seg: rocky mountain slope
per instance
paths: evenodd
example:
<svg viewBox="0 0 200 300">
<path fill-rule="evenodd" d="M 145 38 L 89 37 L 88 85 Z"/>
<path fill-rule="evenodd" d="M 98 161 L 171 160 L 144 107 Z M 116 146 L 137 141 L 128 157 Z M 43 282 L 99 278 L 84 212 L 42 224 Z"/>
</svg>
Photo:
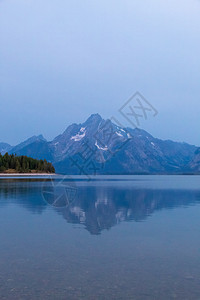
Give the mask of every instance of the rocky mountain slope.
<svg viewBox="0 0 200 300">
<path fill-rule="evenodd" d="M 200 173 L 200 148 L 198 148 L 195 152 L 194 156 L 190 163 L 189 164 L 189 170 L 190 170 L 196 173 Z"/>
</svg>

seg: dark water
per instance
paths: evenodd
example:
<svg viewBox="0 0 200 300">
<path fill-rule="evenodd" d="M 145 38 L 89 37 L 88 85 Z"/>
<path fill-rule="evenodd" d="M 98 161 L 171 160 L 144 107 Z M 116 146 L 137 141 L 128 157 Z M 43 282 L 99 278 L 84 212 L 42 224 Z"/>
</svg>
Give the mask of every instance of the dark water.
<svg viewBox="0 0 200 300">
<path fill-rule="evenodd" d="M 200 299 L 200 176 L 122 176 L 120 177 L 97 177 L 98 180 L 86 181 L 80 178 L 75 181 L 71 178 L 50 180 L 29 178 L 14 179 L 0 178 L 0 299 L 151 299 Z"/>
</svg>

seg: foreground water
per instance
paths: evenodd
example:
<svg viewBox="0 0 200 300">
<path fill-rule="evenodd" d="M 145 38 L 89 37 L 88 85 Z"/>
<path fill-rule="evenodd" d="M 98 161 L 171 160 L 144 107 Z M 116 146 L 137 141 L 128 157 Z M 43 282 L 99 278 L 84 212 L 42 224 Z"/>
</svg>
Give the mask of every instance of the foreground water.
<svg viewBox="0 0 200 300">
<path fill-rule="evenodd" d="M 68 177 L 64 179 L 60 178 L 49 179 L 41 178 L 0 178 L 0 299 L 142 299 L 200 299 L 200 176 L 113 176 L 111 177 L 98 177 L 88 181 L 81 178 L 72 179 Z"/>
</svg>

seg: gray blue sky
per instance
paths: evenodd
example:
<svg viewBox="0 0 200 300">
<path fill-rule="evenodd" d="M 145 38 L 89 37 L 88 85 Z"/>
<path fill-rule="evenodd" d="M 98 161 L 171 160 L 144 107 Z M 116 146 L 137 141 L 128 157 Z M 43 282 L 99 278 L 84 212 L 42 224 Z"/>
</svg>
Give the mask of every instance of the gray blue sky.
<svg viewBox="0 0 200 300">
<path fill-rule="evenodd" d="M 83 122 L 90 114 L 98 112 L 104 117 L 118 116 L 118 110 L 133 93 L 138 90 L 156 107 L 159 113 L 156 118 L 150 118 L 142 123 L 142 127 L 155 136 L 161 138 L 189 142 L 200 146 L 200 136 L 198 131 L 200 123 L 200 16 L 200 0 L 169 0 L 165 1 L 157 0 L 66 0 L 0 0 L 0 118 L 1 122 L 0 131 L 0 141 L 15 144 L 33 135 L 42 133 L 47 139 L 51 139 L 62 132 L 72 122 Z"/>
</svg>

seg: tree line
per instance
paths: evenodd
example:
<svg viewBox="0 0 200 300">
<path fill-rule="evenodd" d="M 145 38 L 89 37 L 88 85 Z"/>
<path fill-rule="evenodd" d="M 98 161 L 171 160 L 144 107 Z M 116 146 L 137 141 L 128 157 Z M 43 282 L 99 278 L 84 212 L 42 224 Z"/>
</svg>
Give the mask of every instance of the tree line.
<svg viewBox="0 0 200 300">
<path fill-rule="evenodd" d="M 52 164 L 48 162 L 44 159 L 45 160 L 39 160 L 35 159 L 25 156 L 17 156 L 14 154 L 9 155 L 7 152 L 3 156 L 0 152 L 0 173 L 4 172 L 8 172 L 27 173 L 35 172 L 42 173 L 40 172 L 51 173 L 55 173 L 55 170 Z"/>
</svg>

